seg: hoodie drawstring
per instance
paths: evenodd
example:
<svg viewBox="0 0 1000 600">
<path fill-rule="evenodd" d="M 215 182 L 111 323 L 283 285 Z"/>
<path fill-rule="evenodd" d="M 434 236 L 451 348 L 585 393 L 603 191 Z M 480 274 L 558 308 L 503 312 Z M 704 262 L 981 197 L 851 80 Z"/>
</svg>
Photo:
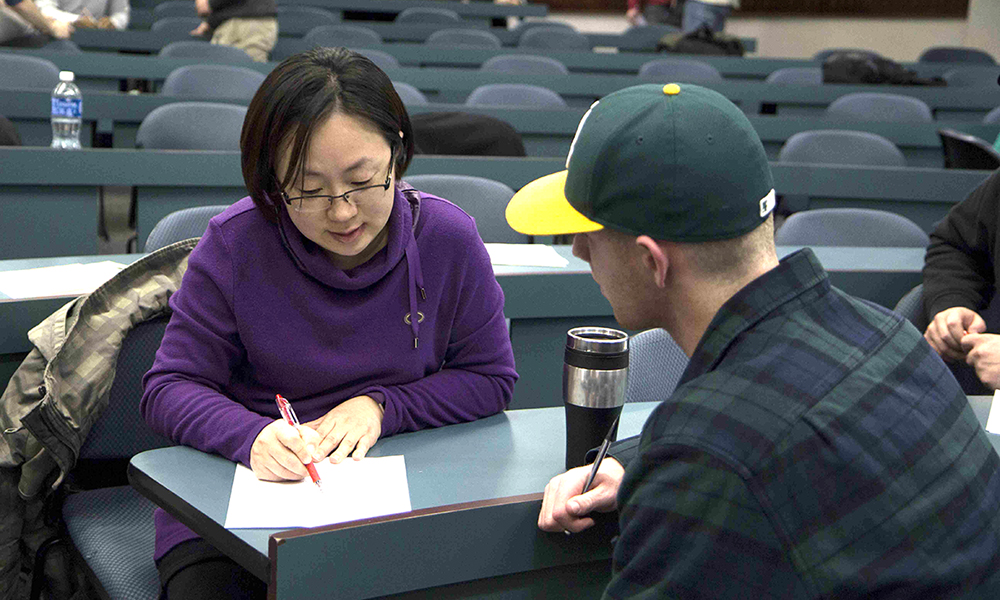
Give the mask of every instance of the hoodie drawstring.
<svg viewBox="0 0 1000 600">
<path fill-rule="evenodd" d="M 408 274 L 409 316 L 409 322 L 412 331 L 414 342 L 414 348 L 418 348 L 420 314 L 417 309 L 417 300 L 416 293 L 418 289 L 423 300 L 426 300 L 426 296 L 420 266 L 419 254 L 415 237 L 411 235 L 407 244 L 405 252 L 408 270 Z"/>
</svg>

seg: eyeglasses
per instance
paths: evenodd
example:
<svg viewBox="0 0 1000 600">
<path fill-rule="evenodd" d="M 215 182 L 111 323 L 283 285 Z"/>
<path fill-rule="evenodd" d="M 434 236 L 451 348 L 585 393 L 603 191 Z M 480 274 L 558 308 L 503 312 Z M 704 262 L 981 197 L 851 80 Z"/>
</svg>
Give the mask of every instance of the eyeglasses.
<svg viewBox="0 0 1000 600">
<path fill-rule="evenodd" d="M 308 195 L 296 197 L 289 197 L 282 189 L 281 196 L 286 204 L 292 206 L 297 213 L 316 213 L 328 210 L 336 200 L 341 199 L 356 206 L 377 200 L 380 194 L 388 190 L 391 184 L 391 175 L 395 152 L 393 149 L 387 169 L 384 183 L 366 186 L 354 189 L 335 196 L 325 195 Z"/>
</svg>

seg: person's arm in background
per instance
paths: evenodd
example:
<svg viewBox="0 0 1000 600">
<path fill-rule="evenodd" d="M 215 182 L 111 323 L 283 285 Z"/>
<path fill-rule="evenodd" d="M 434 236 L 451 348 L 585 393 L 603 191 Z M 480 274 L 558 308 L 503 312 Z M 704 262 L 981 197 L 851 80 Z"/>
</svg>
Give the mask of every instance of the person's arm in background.
<svg viewBox="0 0 1000 600">
<path fill-rule="evenodd" d="M 38 7 L 33 0 L 16 0 L 12 3 L 8 1 L 8 6 L 39 31 L 58 39 L 68 39 L 73 30 L 73 28 L 71 24 L 51 19 L 42 14 Z"/>
<path fill-rule="evenodd" d="M 636 25 L 642 13 L 642 0 L 627 0 L 627 5 L 626 20 L 632 25 Z"/>
<path fill-rule="evenodd" d="M 108 7 L 109 14 L 108 19 L 116 30 L 125 30 L 128 26 L 130 18 L 130 5 L 129 0 L 111 0 Z"/>
<path fill-rule="evenodd" d="M 56 0 L 36 0 L 35 3 L 42 15 L 48 18 L 68 23 L 73 23 L 80 18 L 80 15 L 65 11 L 60 9 Z"/>
<path fill-rule="evenodd" d="M 923 275 L 925 309 L 930 322 L 924 336 L 932 347 L 946 360 L 967 360 L 970 350 L 978 346 L 975 361 L 987 364 L 983 349 L 994 351 L 992 342 L 998 341 L 992 333 L 983 335 L 987 326 L 977 312 L 989 304 L 994 287 L 995 271 L 994 257 L 1000 192 L 1000 177 L 995 173 L 970 194 L 968 198 L 953 207 L 946 218 L 937 225 L 931 235 L 931 241 L 926 254 Z M 963 341 L 968 333 L 979 336 Z M 983 379 L 989 385 L 996 385 Z"/>
</svg>

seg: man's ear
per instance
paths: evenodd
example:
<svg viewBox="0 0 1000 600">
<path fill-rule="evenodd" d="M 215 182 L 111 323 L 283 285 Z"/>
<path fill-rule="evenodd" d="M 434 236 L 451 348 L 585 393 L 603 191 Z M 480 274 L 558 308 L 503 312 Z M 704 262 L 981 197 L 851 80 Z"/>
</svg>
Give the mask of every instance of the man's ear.
<svg viewBox="0 0 1000 600">
<path fill-rule="evenodd" d="M 666 276 L 670 265 L 668 257 L 658 242 L 645 235 L 637 236 L 635 243 L 640 247 L 642 254 L 642 262 L 648 273 L 653 279 L 654 284 L 659 288 L 665 287 Z"/>
</svg>

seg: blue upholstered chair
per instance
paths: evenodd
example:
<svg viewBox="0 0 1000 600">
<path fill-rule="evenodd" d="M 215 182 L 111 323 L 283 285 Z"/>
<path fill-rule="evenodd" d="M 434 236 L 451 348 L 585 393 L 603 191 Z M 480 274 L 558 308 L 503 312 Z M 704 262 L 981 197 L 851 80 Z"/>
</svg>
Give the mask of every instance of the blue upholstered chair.
<svg viewBox="0 0 1000 600">
<path fill-rule="evenodd" d="M 342 24 L 320 25 L 310 30 L 303 38 L 303 42 L 310 47 L 336 47 L 340 46 L 349 47 L 359 47 L 380 46 L 383 42 L 381 36 L 373 30 L 362 26 Z"/>
<path fill-rule="evenodd" d="M 0 88 L 7 89 L 37 89 L 51 92 L 59 81 L 59 69 L 51 60 L 31 56 L 7 53 L 0 53 Z"/>
<path fill-rule="evenodd" d="M 197 17 L 198 15 L 194 3 L 188 0 L 169 0 L 155 4 L 152 9 L 153 19 L 158 20 L 163 18 L 176 16 L 187 17 Z"/>
<path fill-rule="evenodd" d="M 239 65 L 252 64 L 252 59 L 242 50 L 232 46 L 213 44 L 207 41 L 189 40 L 172 42 L 166 45 L 159 51 L 158 56 L 176 58 L 194 58 Z"/>
<path fill-rule="evenodd" d="M 998 85 L 998 78 L 1000 78 L 1000 67 L 983 65 L 968 66 L 956 67 L 947 71 L 942 74 L 942 78 L 947 82 L 949 86 L 962 87 L 993 87 Z"/>
<path fill-rule="evenodd" d="M 822 69 L 813 67 L 789 67 L 775 70 L 766 77 L 765 82 L 769 83 L 799 85 L 822 85 Z"/>
<path fill-rule="evenodd" d="M 326 25 L 334 25 L 341 22 L 341 13 L 314 6 L 291 5 L 279 3 L 276 8 L 276 18 L 278 22 L 279 32 L 307 32 L 316 27 Z"/>
<path fill-rule="evenodd" d="M 996 64 L 994 58 L 989 54 L 979 49 L 966 47 L 946 47 L 942 46 L 927 48 L 918 58 L 918 62 L 955 62 L 970 63 L 986 65 L 992 65 Z"/>
<path fill-rule="evenodd" d="M 469 106 L 516 106 L 536 108 L 564 108 L 568 105 L 556 92 L 540 86 L 510 83 L 512 84 L 490 84 L 479 86 L 472 91 L 464 103 Z"/>
<path fill-rule="evenodd" d="M 518 54 L 506 54 L 492 57 L 483 62 L 480 68 L 483 71 L 508 73 L 522 75 L 555 76 L 569 75 L 569 70 L 563 63 L 556 59 L 545 56 Z"/>
<path fill-rule="evenodd" d="M 858 165 L 896 167 L 905 167 L 906 163 L 903 153 L 889 140 L 879 135 L 861 131 L 843 130 L 810 130 L 791 135 L 779 151 L 778 162 L 789 163 L 811 163 L 845 165 Z"/>
<path fill-rule="evenodd" d="M 180 67 L 169 73 L 160 90 L 161 95 L 203 99 L 220 99 L 243 100 L 249 103 L 266 76 L 260 72 L 249 68 L 232 65 L 200 64 Z"/>
<path fill-rule="evenodd" d="M 662 401 L 668 398 L 673 392 L 689 362 L 689 358 L 665 330 L 658 328 L 644 331 L 630 337 L 629 342 L 629 372 L 626 390 L 626 402 Z"/>
<path fill-rule="evenodd" d="M 136 135 L 136 146 L 148 149 L 179 150 L 203 150 L 238 151 L 243 122 L 247 111 L 247 107 L 230 104 L 205 102 L 179 102 L 160 106 L 151 111 L 141 122 Z"/>
<path fill-rule="evenodd" d="M 721 82 L 723 78 L 720 72 L 710 64 L 691 59 L 673 58 L 664 58 L 649 61 L 641 65 L 638 74 L 641 78 L 653 78 L 663 82 L 685 82 L 692 83 Z"/>
<path fill-rule="evenodd" d="M 902 121 L 912 121 L 929 122 L 933 121 L 932 111 L 926 103 L 919 99 L 913 97 L 896 94 L 863 92 L 849 94 L 839 97 L 826 108 L 825 115 L 831 117 L 859 120 Z"/>
<path fill-rule="evenodd" d="M 150 253 L 178 241 L 203 236 L 206 230 L 210 219 L 224 211 L 229 205 L 211 205 L 182 209 L 171 213 L 161 219 L 154 227 L 147 237 L 144 247 L 142 251 Z"/>
<path fill-rule="evenodd" d="M 394 20 L 395 23 L 408 24 L 458 24 L 463 21 L 457 12 L 450 9 L 430 7 L 409 7 L 399 12 Z"/>
<path fill-rule="evenodd" d="M 369 48 L 349 48 L 352 50 L 363 55 L 373 62 L 377 66 L 384 71 L 387 70 L 400 68 L 400 62 L 391 54 L 380 50 Z"/>
<path fill-rule="evenodd" d="M 511 29 L 511 33 L 515 39 L 519 40 L 522 35 L 529 30 L 541 27 L 560 27 L 574 31 L 577 31 L 572 25 L 565 22 L 546 19 L 539 19 L 537 20 L 523 20 Z"/>
<path fill-rule="evenodd" d="M 916 223 L 903 216 L 883 210 L 851 208 L 807 209 L 790 215 L 777 230 L 775 236 L 775 245 L 790 246 L 841 246 L 864 247 L 908 247 L 925 248 L 929 242 L 929 237 Z"/>
<path fill-rule="evenodd" d="M 506 206 L 515 192 L 509 186 L 497 181 L 481 177 L 443 174 L 439 175 L 430 174 L 408 176 L 405 181 L 417 189 L 447 199 L 460 207 L 475 219 L 479 233 L 484 242 L 511 243 L 528 243 L 528 237 L 510 228 L 505 217 Z"/>
<path fill-rule="evenodd" d="M 899 300 L 893 310 L 906 318 L 921 332 L 925 331 L 928 324 L 928 320 L 924 306 L 921 283 L 913 288 Z"/>
<path fill-rule="evenodd" d="M 409 83 L 393 81 L 392 83 L 396 91 L 404 105 L 425 105 L 429 103 L 427 97 L 417 88 Z"/>
<path fill-rule="evenodd" d="M 450 28 L 436 31 L 430 34 L 425 41 L 425 44 L 433 46 L 460 46 L 497 49 L 502 48 L 502 42 L 496 35 L 486 30 L 463 28 Z"/>
<path fill-rule="evenodd" d="M 185 39 L 183 36 L 190 37 L 190 32 L 200 26 L 202 19 L 196 16 L 171 16 L 158 19 L 151 24 L 150 30 L 159 34 L 176 38 Z M 198 38 L 190 38 L 195 40 Z"/>
<path fill-rule="evenodd" d="M 589 38 L 585 35 L 571 28 L 563 26 L 550 26 L 546 27 L 532 27 L 518 37 L 518 47 L 557 50 L 574 50 L 591 51 L 591 44 Z"/>
</svg>

